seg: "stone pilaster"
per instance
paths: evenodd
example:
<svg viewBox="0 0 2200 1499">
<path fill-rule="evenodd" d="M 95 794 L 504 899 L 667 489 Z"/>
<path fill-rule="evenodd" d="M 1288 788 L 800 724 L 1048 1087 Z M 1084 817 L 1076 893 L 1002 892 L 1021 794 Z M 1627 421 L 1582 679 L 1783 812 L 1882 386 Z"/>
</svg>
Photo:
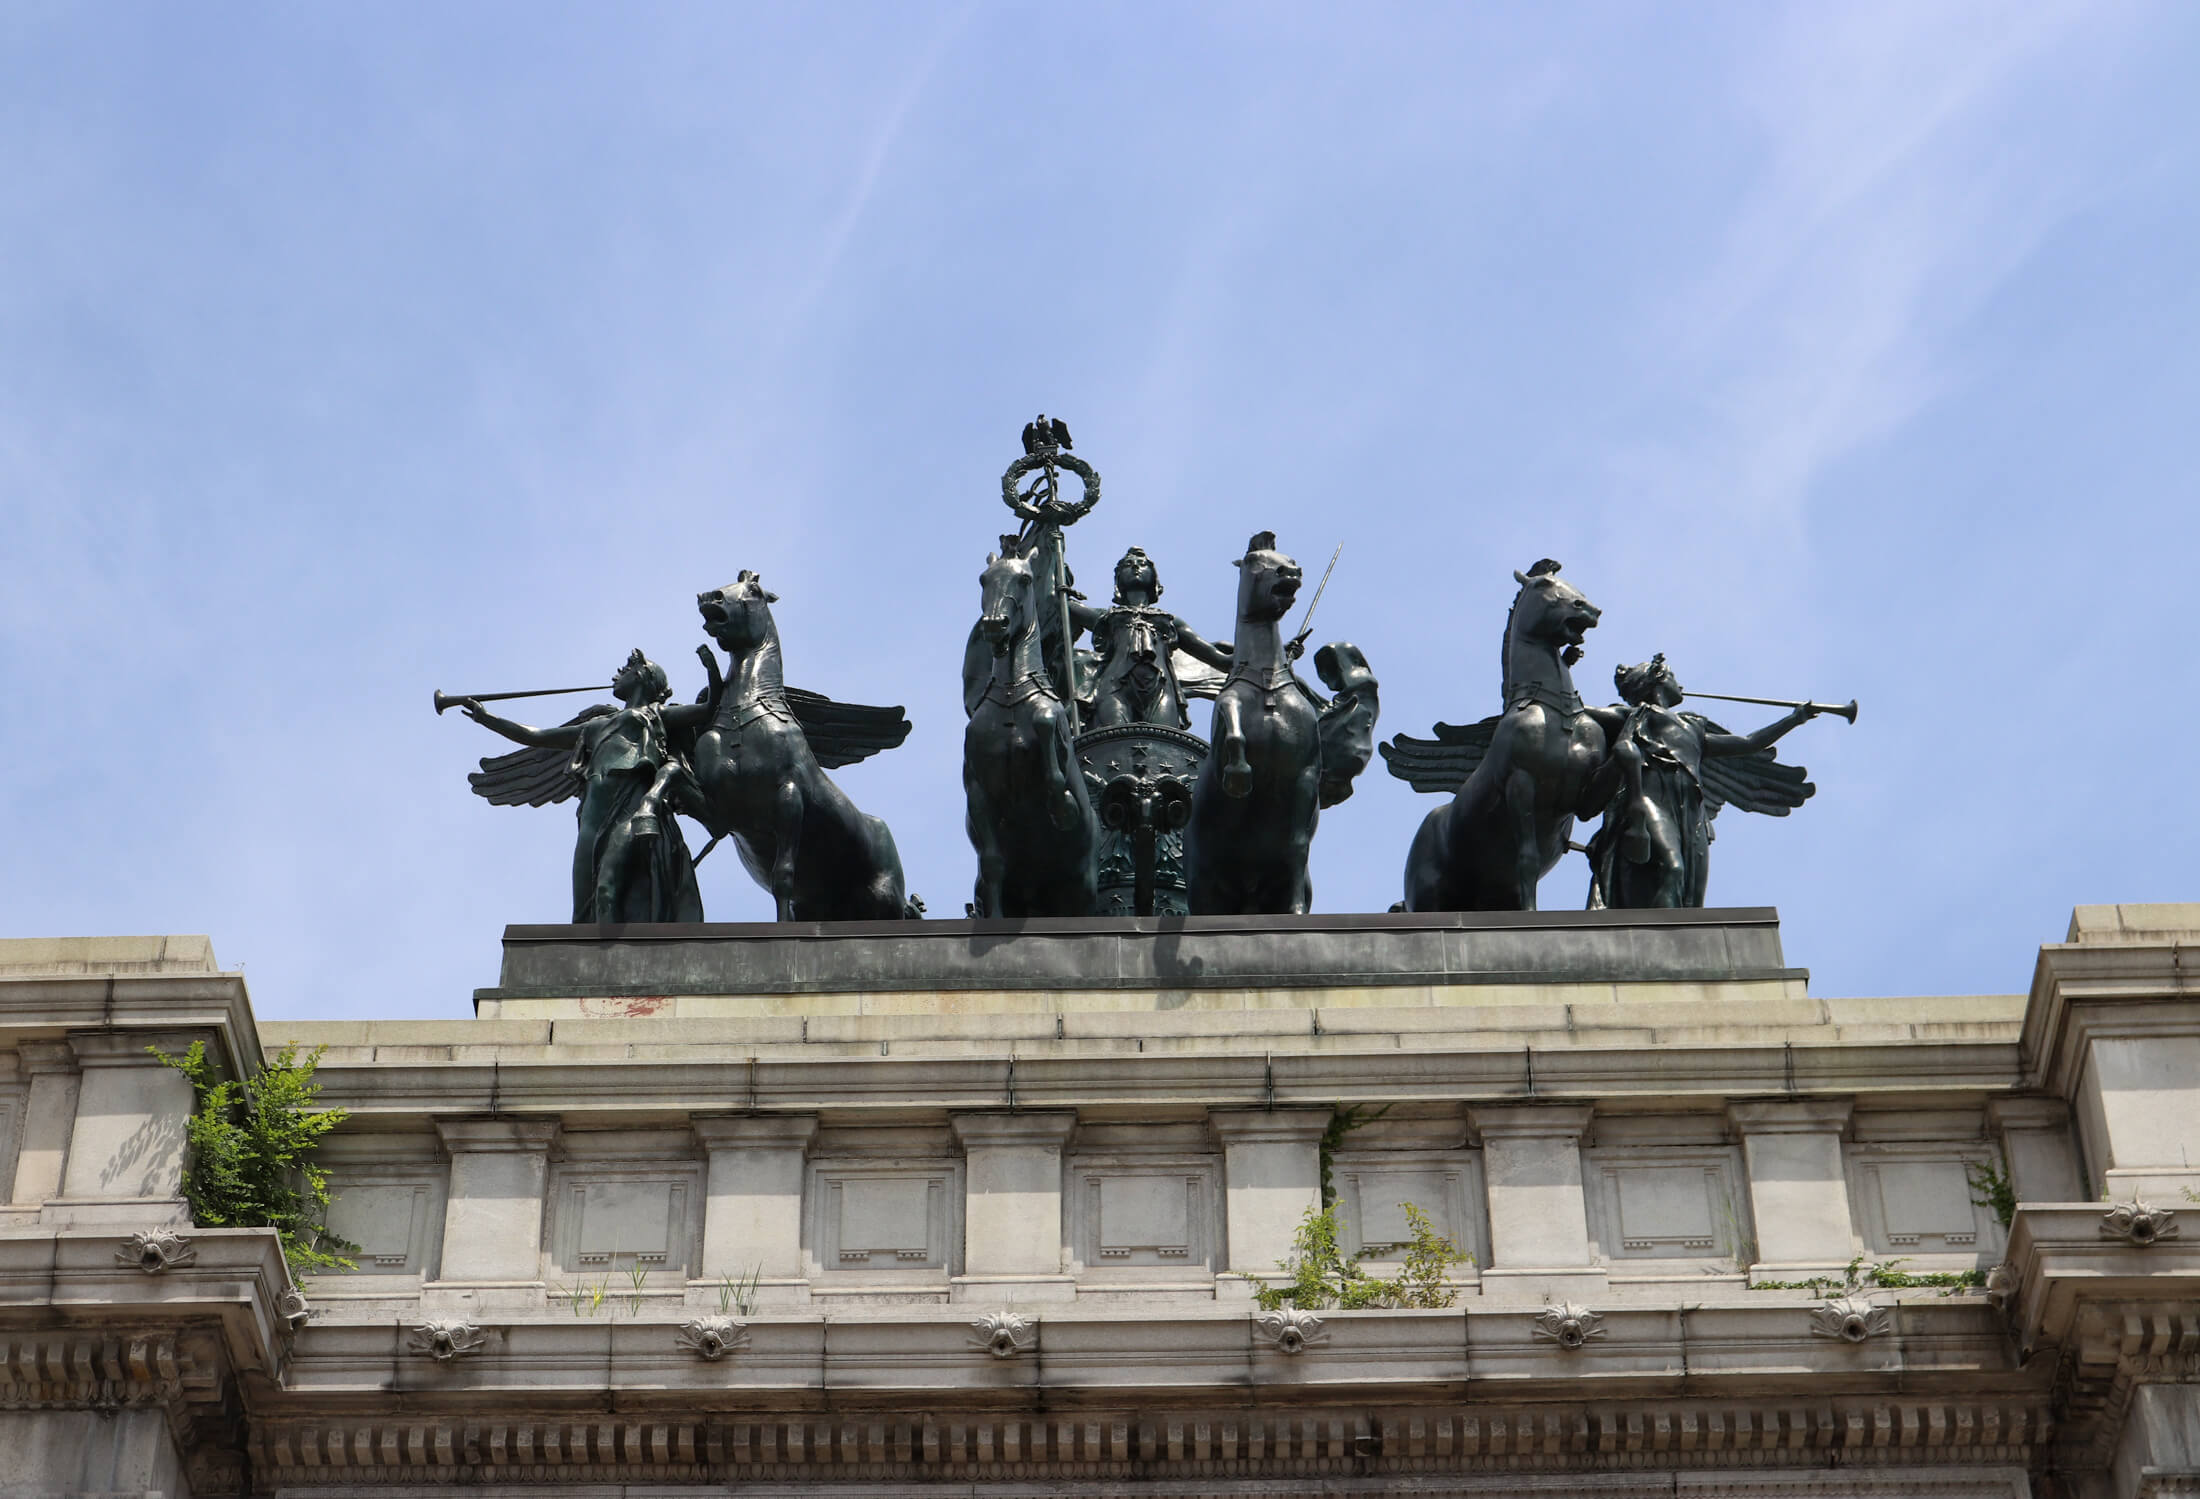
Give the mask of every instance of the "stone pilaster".
<svg viewBox="0 0 2200 1499">
<path fill-rule="evenodd" d="M 1294 1237 L 1307 1211 L 1320 1206 L 1320 1141 L 1332 1117 L 1328 1109 L 1280 1109 L 1211 1112 L 1208 1120 L 1224 1151 L 1224 1186 L 1228 1273 L 1217 1277 L 1218 1298 L 1250 1296 L 1250 1281 L 1278 1279 L 1277 1263 L 1290 1257 Z"/>
<path fill-rule="evenodd" d="M 2060 1099 L 2045 1097 L 2011 1097 L 1990 1100 L 1987 1105 L 1988 1124 L 2000 1135 L 2005 1163 L 2019 1202 L 2057 1203 L 2086 1201 L 2093 1195 L 2084 1191 L 2079 1176 L 2068 1108 Z"/>
<path fill-rule="evenodd" d="M 739 1280 L 754 1276 L 760 1300 L 775 1304 L 800 1303 L 808 1290 L 802 1254 L 803 1211 L 808 1154 L 819 1124 L 815 1114 L 704 1116 L 691 1121 L 696 1138 L 708 1156 L 701 1280 L 716 1283 L 728 1277 Z"/>
<path fill-rule="evenodd" d="M 957 1298 L 975 1301 L 1075 1300 L 1075 1282 L 1063 1269 L 1062 1147 L 1076 1124 L 1075 1111 L 1038 1112 L 957 1114 L 950 1121 L 965 1154 L 964 1274 L 954 1279 Z"/>
<path fill-rule="evenodd" d="M 1750 1272 L 1752 1279 L 1797 1280 L 1841 1273 L 1859 1249 L 1851 1214 L 1842 1143 L 1854 1108 L 1846 1099 L 1730 1103 L 1729 1117 L 1742 1138 L 1758 1257 Z"/>
<path fill-rule="evenodd" d="M 423 1305 L 484 1308 L 529 1305 L 541 1294 L 541 1248 L 549 1152 L 561 1128 L 557 1120 L 490 1118 L 438 1119 L 435 1125 L 451 1161 L 439 1279 L 423 1292 Z"/>
<path fill-rule="evenodd" d="M 77 1108 L 79 1074 L 74 1051 L 64 1042 L 29 1041 L 17 1047 L 20 1068 L 28 1079 L 22 1129 L 10 1201 L 13 1206 L 35 1210 L 60 1195 Z"/>
<path fill-rule="evenodd" d="M 66 1039 L 77 1067 L 76 1100 L 59 1195 L 42 1209 L 43 1221 L 66 1224 L 108 1224 L 138 1228 L 188 1224 L 189 1210 L 181 1195 L 188 1126 L 194 1102 L 191 1085 L 182 1073 L 163 1064 L 148 1048 L 180 1056 L 194 1040 L 211 1039 L 210 1034 L 119 1031 L 73 1032 Z"/>
<path fill-rule="evenodd" d="M 1481 1140 L 1489 1206 L 1492 1263 L 1480 1272 L 1485 1296 L 1506 1295 L 1532 1300 L 1561 1300 L 1570 1295 L 1594 1294 L 1607 1288 L 1606 1270 L 1591 1263 L 1579 1141 L 1594 1115 L 1591 1105 L 1532 1105 L 1470 1106 L 1468 1115 Z"/>
</svg>

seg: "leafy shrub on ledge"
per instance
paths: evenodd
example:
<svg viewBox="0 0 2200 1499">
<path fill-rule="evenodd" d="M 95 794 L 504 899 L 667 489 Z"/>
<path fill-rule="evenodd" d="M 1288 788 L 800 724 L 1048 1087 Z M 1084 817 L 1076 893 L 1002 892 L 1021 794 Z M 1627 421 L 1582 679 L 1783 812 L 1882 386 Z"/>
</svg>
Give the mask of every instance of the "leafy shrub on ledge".
<svg viewBox="0 0 2200 1499">
<path fill-rule="evenodd" d="M 274 1227 L 292 1273 L 356 1268 L 340 1251 L 358 1247 L 328 1234 L 324 1222 L 331 1199 L 325 1172 L 312 1163 L 321 1139 L 347 1117 L 344 1110 L 315 1108 L 320 1086 L 313 1076 L 323 1051 L 317 1048 L 300 1061 L 294 1045 L 284 1047 L 253 1080 L 218 1080 L 202 1041 L 194 1041 L 180 1058 L 149 1048 L 162 1062 L 184 1074 L 193 1089 L 195 1105 L 187 1133 L 189 1156 L 182 1185 L 196 1223 L 202 1226 Z"/>
<path fill-rule="evenodd" d="M 1439 1233 L 1428 1216 L 1412 1203 L 1401 1203 L 1409 1224 L 1410 1237 L 1399 1276 L 1387 1278 L 1369 1276 L 1361 1269 L 1357 1257 L 1345 1258 L 1339 1245 L 1341 1226 L 1335 1205 L 1308 1209 L 1294 1238 L 1292 1257 L 1277 1264 L 1292 1277 L 1285 1284 L 1254 1287 L 1254 1298 L 1264 1312 L 1292 1306 L 1303 1310 L 1389 1308 L 1439 1309 L 1453 1306 L 1457 1291 L 1447 1282 L 1451 1266 L 1472 1261 L 1449 1236 Z"/>
</svg>

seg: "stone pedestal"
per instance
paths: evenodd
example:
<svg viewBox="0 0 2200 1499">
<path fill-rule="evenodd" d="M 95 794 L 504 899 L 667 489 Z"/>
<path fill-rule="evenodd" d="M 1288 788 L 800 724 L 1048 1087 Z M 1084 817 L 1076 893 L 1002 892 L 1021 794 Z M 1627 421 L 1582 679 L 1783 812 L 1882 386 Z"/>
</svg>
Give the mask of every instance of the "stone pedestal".
<svg viewBox="0 0 2200 1499">
<path fill-rule="evenodd" d="M 1483 1142 L 1488 1198 L 1492 1263 L 1480 1272 L 1484 1294 L 1551 1302 L 1607 1289 L 1606 1271 L 1591 1262 L 1579 1142 L 1594 1113 L 1590 1105 L 1512 1105 L 1469 1108 L 1468 1116 Z"/>
<path fill-rule="evenodd" d="M 60 1195 L 43 1205 L 41 1221 L 58 1224 L 97 1224 L 138 1229 L 188 1225 L 190 1212 L 181 1194 L 187 1131 L 194 1101 L 190 1083 L 180 1072 L 163 1064 L 148 1048 L 180 1057 L 194 1040 L 213 1039 L 206 1034 L 121 1031 L 72 1033 L 67 1040 L 79 1072 Z M 60 1084 L 49 1097 L 50 1119 L 58 1118 Z"/>
<path fill-rule="evenodd" d="M 541 1241 L 549 1151 L 561 1127 L 556 1120 L 494 1118 L 438 1119 L 435 1124 L 451 1162 L 439 1280 L 423 1289 L 423 1306 L 473 1311 L 534 1305 L 542 1295 Z"/>
<path fill-rule="evenodd" d="M 1842 1144 L 1854 1103 L 1846 1099 L 1731 1104 L 1727 1113 L 1742 1139 L 1758 1255 L 1750 1270 L 1751 1280 L 1797 1280 L 1840 1275 L 1859 1250 L 1851 1215 Z"/>
<path fill-rule="evenodd" d="M 1046 1112 L 957 1114 L 950 1122 L 966 1156 L 964 1273 L 953 1281 L 956 1299 L 974 1301 L 1075 1301 L 1075 1279 L 1063 1271 L 1062 1149 L 1077 1120 L 1074 1111 Z"/>
<path fill-rule="evenodd" d="M 1320 1206 L 1319 1143 L 1333 1116 L 1328 1109 L 1281 1109 L 1270 1111 L 1220 1111 L 1209 1114 L 1210 1124 L 1224 1151 L 1225 1230 L 1228 1249 L 1228 1272 L 1217 1275 L 1217 1299 L 1249 1298 L 1252 1282 L 1279 1280 L 1278 1262 L 1290 1258 L 1294 1238 L 1307 1212 Z"/>
<path fill-rule="evenodd" d="M 738 1282 L 753 1276 L 759 1301 L 772 1306 L 807 1301 L 801 1238 L 802 1210 L 808 1154 L 819 1124 L 815 1115 L 751 1115 L 696 1118 L 692 1129 L 708 1158 L 700 1287 L 710 1305 L 716 1306 L 714 1289 L 728 1277 Z"/>
</svg>

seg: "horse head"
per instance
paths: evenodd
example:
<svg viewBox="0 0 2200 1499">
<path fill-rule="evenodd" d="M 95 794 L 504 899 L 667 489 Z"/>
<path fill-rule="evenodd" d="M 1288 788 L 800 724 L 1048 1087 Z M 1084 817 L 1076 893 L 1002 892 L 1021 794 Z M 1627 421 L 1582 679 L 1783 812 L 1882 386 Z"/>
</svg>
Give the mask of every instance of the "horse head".
<svg viewBox="0 0 2200 1499">
<path fill-rule="evenodd" d="M 1030 558 L 1021 548 L 1015 536 L 1003 536 L 1001 553 L 988 555 L 986 567 L 981 574 L 982 613 L 978 625 L 996 657 L 1005 656 L 1017 640 L 1036 627 L 1035 576 Z"/>
<path fill-rule="evenodd" d="M 1546 559 L 1537 562 L 1526 574 L 1515 571 L 1514 576 L 1521 586 L 1508 620 L 1508 642 L 1531 641 L 1555 647 L 1580 648 L 1587 630 L 1596 626 L 1602 614 L 1574 585 L 1558 577 L 1560 563 Z"/>
<path fill-rule="evenodd" d="M 779 597 L 764 588 L 756 571 L 743 569 L 735 583 L 696 596 L 706 632 L 731 655 L 739 657 L 776 636 L 776 629 L 769 607 Z"/>
<path fill-rule="evenodd" d="M 1241 622 L 1260 623 L 1281 620 L 1292 607 L 1304 576 L 1296 561 L 1275 549 L 1275 533 L 1263 531 L 1250 538 L 1245 556 L 1232 564 L 1240 569 L 1237 616 Z"/>
</svg>

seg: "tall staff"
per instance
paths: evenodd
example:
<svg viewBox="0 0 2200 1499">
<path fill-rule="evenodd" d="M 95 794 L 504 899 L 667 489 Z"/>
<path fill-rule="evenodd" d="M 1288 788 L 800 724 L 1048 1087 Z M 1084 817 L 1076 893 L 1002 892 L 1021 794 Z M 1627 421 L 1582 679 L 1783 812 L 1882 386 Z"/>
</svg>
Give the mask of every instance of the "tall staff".
<svg viewBox="0 0 2200 1499">
<path fill-rule="evenodd" d="M 1067 423 L 1040 415 L 1023 430 L 1024 455 L 1010 465 L 1002 477 L 1002 500 L 1024 521 L 1019 536 L 1036 536 L 1052 590 L 1059 632 L 1058 672 L 1073 734 L 1081 728 L 1064 530 L 1095 508 L 1100 495 L 1100 479 L 1095 468 L 1069 451 L 1072 445 Z M 1065 469 L 1079 478 L 1083 490 L 1080 499 L 1071 503 L 1060 498 L 1060 471 Z M 1027 488 L 1022 484 L 1026 475 L 1035 475 Z"/>
</svg>

